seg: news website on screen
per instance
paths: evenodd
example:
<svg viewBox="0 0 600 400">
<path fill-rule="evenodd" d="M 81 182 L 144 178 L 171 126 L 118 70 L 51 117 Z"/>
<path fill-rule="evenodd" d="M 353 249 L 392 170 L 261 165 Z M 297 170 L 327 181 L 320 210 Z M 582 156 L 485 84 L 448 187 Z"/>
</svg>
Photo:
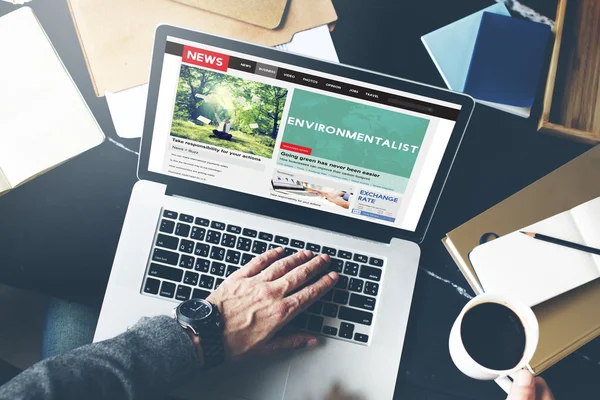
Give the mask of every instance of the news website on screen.
<svg viewBox="0 0 600 400">
<path fill-rule="evenodd" d="M 169 37 L 166 44 L 149 165 L 150 171 L 284 202 L 412 231 L 416 228 L 460 110 L 458 105 L 394 90 L 248 55 Z"/>
</svg>

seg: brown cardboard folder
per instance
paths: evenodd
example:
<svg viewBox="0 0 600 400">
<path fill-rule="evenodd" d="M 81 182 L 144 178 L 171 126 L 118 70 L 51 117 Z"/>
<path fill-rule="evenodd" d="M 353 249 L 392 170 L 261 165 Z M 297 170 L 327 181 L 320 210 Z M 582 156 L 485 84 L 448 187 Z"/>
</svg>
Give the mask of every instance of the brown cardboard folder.
<svg viewBox="0 0 600 400">
<path fill-rule="evenodd" d="M 202 31 L 269 46 L 289 42 L 296 32 L 333 22 L 338 18 L 330 0 L 290 0 L 285 22 L 279 29 L 273 30 L 260 27 L 168 0 L 68 0 L 69 6 L 97 96 L 103 96 L 106 91 L 115 92 L 146 83 L 148 79 L 153 42 L 154 32 L 157 25 L 164 23 Z"/>
<path fill-rule="evenodd" d="M 178 2 L 218 14 L 263 27 L 269 29 L 275 29 L 281 24 L 283 19 L 288 0 L 221 0 L 217 1 L 213 0 L 173 0 Z"/>
<path fill-rule="evenodd" d="M 475 292 L 479 294 L 482 288 L 468 257 L 469 252 L 479 244 L 479 239 L 483 233 L 492 232 L 503 235 L 574 207 L 582 203 L 600 196 L 600 187 L 598 176 L 600 169 L 600 145 L 592 149 L 459 227 L 450 232 L 442 241 Z M 593 339 L 600 334 L 600 314 L 597 309 L 600 302 L 600 280 L 595 280 L 585 285 L 538 305 L 533 308 L 540 325 L 540 337 L 538 347 L 530 366 L 537 375 Z"/>
</svg>

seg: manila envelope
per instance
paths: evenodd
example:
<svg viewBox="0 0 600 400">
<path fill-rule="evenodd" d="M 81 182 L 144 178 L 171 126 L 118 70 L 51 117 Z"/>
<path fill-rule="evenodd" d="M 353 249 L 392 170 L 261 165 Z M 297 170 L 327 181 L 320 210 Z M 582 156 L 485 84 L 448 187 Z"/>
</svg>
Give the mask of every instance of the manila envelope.
<svg viewBox="0 0 600 400">
<path fill-rule="evenodd" d="M 263 45 L 270 46 L 289 42 L 296 32 L 331 23 L 338 18 L 330 0 L 290 0 L 289 7 L 283 26 L 275 30 L 260 27 L 168 0 L 68 0 L 70 9 L 94 88 L 97 96 L 102 97 L 106 91 L 115 92 L 148 82 L 154 34 L 157 25 L 165 23 L 233 38 Z"/>
<path fill-rule="evenodd" d="M 221 0 L 217 1 L 213 0 L 173 0 L 175 1 L 208 11 L 269 29 L 274 29 L 283 23 L 284 14 L 289 0 Z"/>
</svg>

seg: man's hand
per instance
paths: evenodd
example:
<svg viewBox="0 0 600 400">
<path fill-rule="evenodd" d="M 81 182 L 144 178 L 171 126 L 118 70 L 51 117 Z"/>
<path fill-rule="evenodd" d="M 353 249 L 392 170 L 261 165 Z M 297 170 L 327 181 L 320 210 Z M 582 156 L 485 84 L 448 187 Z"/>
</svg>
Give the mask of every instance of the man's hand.
<svg viewBox="0 0 600 400">
<path fill-rule="evenodd" d="M 530 372 L 524 369 L 518 372 L 512 386 L 511 391 L 506 400 L 555 400 L 547 384 L 544 379 L 540 377 L 534 378 Z"/>
<path fill-rule="evenodd" d="M 250 353 L 266 353 L 281 350 L 305 347 L 313 347 L 317 345 L 317 339 L 313 334 L 301 333 L 275 336 L 280 329 L 319 298 L 334 287 L 338 279 L 338 274 L 334 272 L 323 273 L 330 260 L 326 254 L 314 257 L 311 251 L 302 251 L 282 259 L 284 251 L 281 247 L 269 251 L 257 257 L 225 280 L 218 289 L 206 299 L 219 307 L 224 319 L 224 341 L 227 359 L 237 360 Z"/>
</svg>

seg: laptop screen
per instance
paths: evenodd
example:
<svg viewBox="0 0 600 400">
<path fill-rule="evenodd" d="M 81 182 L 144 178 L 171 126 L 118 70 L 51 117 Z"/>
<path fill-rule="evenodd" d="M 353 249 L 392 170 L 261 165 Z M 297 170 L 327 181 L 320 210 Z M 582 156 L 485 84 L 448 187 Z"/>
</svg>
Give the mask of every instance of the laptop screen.
<svg viewBox="0 0 600 400">
<path fill-rule="evenodd" d="M 274 200 L 414 232 L 421 216 L 460 111 L 460 105 L 367 83 L 169 36 L 166 45 L 148 165 L 149 171 Z"/>
</svg>

